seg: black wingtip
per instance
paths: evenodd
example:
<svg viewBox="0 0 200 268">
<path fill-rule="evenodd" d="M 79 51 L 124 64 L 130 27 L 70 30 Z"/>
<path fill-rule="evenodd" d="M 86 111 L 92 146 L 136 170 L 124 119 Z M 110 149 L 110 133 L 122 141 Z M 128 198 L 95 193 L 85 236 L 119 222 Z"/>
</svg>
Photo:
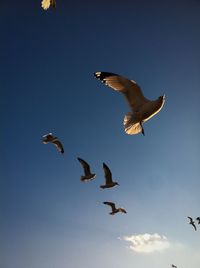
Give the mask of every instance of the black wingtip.
<svg viewBox="0 0 200 268">
<path fill-rule="evenodd" d="M 106 72 L 95 72 L 94 75 L 96 78 L 102 81 L 106 78 L 110 76 L 120 76 L 114 73 Z"/>
<path fill-rule="evenodd" d="M 108 167 L 103 161 L 103 168 L 108 168 Z"/>
</svg>

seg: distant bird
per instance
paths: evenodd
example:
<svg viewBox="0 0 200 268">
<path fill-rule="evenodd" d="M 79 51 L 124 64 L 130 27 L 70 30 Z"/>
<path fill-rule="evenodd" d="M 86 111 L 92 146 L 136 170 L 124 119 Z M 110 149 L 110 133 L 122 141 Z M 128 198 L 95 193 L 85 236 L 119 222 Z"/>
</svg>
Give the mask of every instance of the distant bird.
<svg viewBox="0 0 200 268">
<path fill-rule="evenodd" d="M 173 264 L 170 266 L 173 268 L 177 268 L 177 266 Z"/>
<path fill-rule="evenodd" d="M 64 153 L 64 149 L 62 144 L 61 143 L 58 139 L 58 138 L 52 135 L 52 133 L 50 133 L 43 136 L 43 143 L 45 144 L 49 143 L 53 143 L 55 145 L 59 152 L 63 153 L 62 154 Z"/>
<path fill-rule="evenodd" d="M 80 162 L 84 170 L 84 175 L 83 177 L 82 175 L 80 180 L 84 182 L 87 181 L 94 179 L 96 176 L 96 174 L 93 174 L 91 173 L 89 164 L 84 160 L 78 157 L 79 158 L 77 158 L 79 162 Z"/>
<path fill-rule="evenodd" d="M 197 217 L 196 219 L 198 222 L 199 225 L 200 223 L 200 217 Z"/>
<path fill-rule="evenodd" d="M 119 92 L 123 93 L 132 111 L 125 115 L 123 125 L 124 123 L 125 132 L 131 135 L 140 133 L 145 134 L 144 132 L 143 123 L 148 120 L 160 111 L 164 104 L 165 100 L 165 95 L 159 97 L 155 100 L 151 101 L 145 98 L 138 84 L 134 81 L 121 76 L 117 74 L 106 72 L 97 72 L 93 74 L 96 78 L 100 80 L 108 86 Z"/>
<path fill-rule="evenodd" d="M 192 218 L 188 216 L 187 218 L 190 220 L 189 224 L 191 224 L 194 228 L 196 232 L 197 230 L 195 223 Z"/>
<path fill-rule="evenodd" d="M 42 0 L 41 5 L 44 10 L 46 10 L 51 6 L 54 8 L 56 8 L 56 0 Z"/>
<path fill-rule="evenodd" d="M 114 187 L 116 185 L 120 185 L 116 182 L 113 182 L 112 178 L 112 174 L 108 166 L 104 163 L 103 162 L 103 167 L 105 175 L 105 185 L 101 185 L 100 188 L 102 188 L 102 189 Z"/>
<path fill-rule="evenodd" d="M 108 214 L 113 215 L 119 212 L 123 213 L 127 213 L 125 209 L 123 208 L 116 208 L 115 203 L 111 202 L 106 202 L 108 201 L 104 202 L 103 203 L 103 204 L 108 205 L 111 207 L 112 210 L 113 211 Z"/>
</svg>

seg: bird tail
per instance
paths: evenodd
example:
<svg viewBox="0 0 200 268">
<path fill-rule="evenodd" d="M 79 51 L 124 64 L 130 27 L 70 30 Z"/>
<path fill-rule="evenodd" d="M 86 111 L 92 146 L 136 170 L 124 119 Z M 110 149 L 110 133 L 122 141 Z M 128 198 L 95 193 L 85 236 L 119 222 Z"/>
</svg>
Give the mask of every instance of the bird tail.
<svg viewBox="0 0 200 268">
<path fill-rule="evenodd" d="M 126 133 L 130 135 L 138 134 L 138 133 L 142 132 L 142 128 L 141 123 L 136 120 L 136 118 L 135 118 L 133 113 L 129 112 L 129 113 L 125 115 L 123 123 L 125 130 Z"/>
</svg>

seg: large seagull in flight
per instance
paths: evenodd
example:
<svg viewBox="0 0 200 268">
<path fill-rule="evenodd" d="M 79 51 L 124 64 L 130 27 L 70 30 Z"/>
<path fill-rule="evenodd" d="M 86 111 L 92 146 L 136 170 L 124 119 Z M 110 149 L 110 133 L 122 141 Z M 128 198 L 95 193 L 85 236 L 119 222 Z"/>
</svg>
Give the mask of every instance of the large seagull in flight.
<svg viewBox="0 0 200 268">
<path fill-rule="evenodd" d="M 125 132 L 131 135 L 141 133 L 144 135 L 143 121 L 144 122 L 148 120 L 160 111 L 163 106 L 165 101 L 165 95 L 159 97 L 155 100 L 152 101 L 145 98 L 138 84 L 134 81 L 121 76 L 117 74 L 106 72 L 96 72 L 94 74 L 96 78 L 100 80 L 106 85 L 117 91 L 123 93 L 126 98 L 132 111 L 125 115 L 123 125 L 124 123 Z"/>
</svg>

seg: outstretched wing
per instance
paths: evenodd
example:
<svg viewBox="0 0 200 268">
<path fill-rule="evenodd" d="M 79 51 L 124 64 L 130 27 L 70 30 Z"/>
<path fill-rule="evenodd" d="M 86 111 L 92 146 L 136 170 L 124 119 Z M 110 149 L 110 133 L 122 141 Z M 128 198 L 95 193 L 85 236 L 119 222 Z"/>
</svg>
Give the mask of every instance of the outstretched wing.
<svg viewBox="0 0 200 268">
<path fill-rule="evenodd" d="M 56 0 L 51 0 L 51 4 L 53 8 L 56 8 Z"/>
<path fill-rule="evenodd" d="M 190 220 L 190 223 L 194 221 L 193 220 L 192 218 L 188 216 L 187 218 Z"/>
<path fill-rule="evenodd" d="M 139 86 L 135 81 L 131 80 L 117 74 L 106 72 L 98 72 L 94 73 L 95 77 L 100 80 L 106 85 L 110 87 L 119 92 L 123 93 L 126 98 L 128 102 L 128 103 L 133 111 L 137 111 L 140 106 L 149 101 L 149 100 L 145 98 Z"/>
<path fill-rule="evenodd" d="M 113 183 L 112 182 L 112 174 L 108 166 L 104 163 L 103 162 L 103 167 L 105 175 L 106 183 L 107 184 Z"/>
<path fill-rule="evenodd" d="M 196 232 L 197 230 L 196 226 L 194 222 L 193 222 L 191 224 L 194 228 Z"/>
<path fill-rule="evenodd" d="M 112 210 L 113 213 L 116 209 L 115 204 L 116 203 L 105 201 L 107 202 L 102 202 L 105 204 L 110 206 Z"/>
<path fill-rule="evenodd" d="M 91 174 L 90 169 L 90 167 L 88 163 L 84 160 L 78 157 L 77 160 L 78 158 L 78 160 L 81 164 L 84 170 L 85 175 Z"/>
<path fill-rule="evenodd" d="M 56 147 L 57 147 L 58 151 L 62 153 L 63 154 L 64 153 L 64 149 L 62 143 L 57 139 L 53 141 L 53 145 L 54 143 Z"/>
</svg>

